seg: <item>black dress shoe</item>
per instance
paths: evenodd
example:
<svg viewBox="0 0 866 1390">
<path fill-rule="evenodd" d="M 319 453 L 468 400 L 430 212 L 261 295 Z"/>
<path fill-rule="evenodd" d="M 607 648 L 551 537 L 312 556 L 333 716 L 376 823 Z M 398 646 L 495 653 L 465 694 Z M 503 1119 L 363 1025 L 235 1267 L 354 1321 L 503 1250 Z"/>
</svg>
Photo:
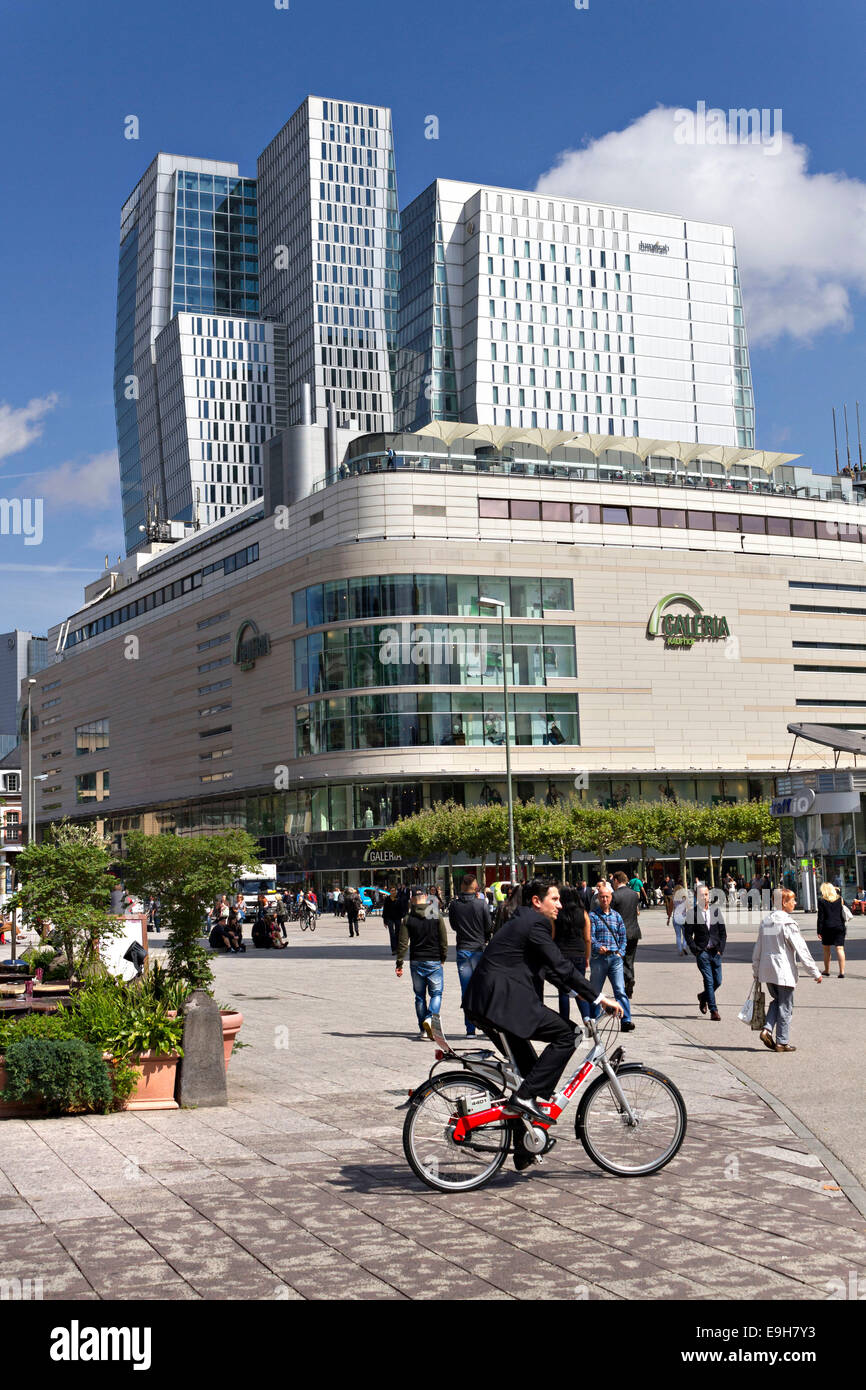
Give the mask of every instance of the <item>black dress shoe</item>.
<svg viewBox="0 0 866 1390">
<path fill-rule="evenodd" d="M 706 1015 L 707 1011 L 707 1001 L 705 992 L 701 991 L 697 997 L 701 1013 Z"/>
<path fill-rule="evenodd" d="M 630 1021 L 622 1020 L 620 1024 L 620 1032 L 629 1032 L 634 1030 L 636 1025 Z"/>
<path fill-rule="evenodd" d="M 535 1121 L 552 1122 L 550 1115 L 539 1108 L 534 1097 L 520 1097 L 515 1094 L 510 1097 L 507 1104 L 509 1110 L 515 1110 Z"/>
</svg>

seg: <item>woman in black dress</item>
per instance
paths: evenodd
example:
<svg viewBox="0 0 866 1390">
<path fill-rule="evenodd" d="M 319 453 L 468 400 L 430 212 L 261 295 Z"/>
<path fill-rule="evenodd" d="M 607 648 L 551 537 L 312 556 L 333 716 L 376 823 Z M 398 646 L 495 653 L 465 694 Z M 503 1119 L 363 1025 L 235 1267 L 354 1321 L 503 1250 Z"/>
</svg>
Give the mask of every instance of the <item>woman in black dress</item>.
<svg viewBox="0 0 866 1390">
<path fill-rule="evenodd" d="M 845 951 L 846 923 L 843 911 L 843 900 L 833 883 L 825 882 L 821 885 L 817 916 L 817 931 L 822 943 L 824 962 L 823 975 L 828 976 L 831 956 L 831 948 L 835 946 L 839 965 L 839 978 L 845 978 Z"/>
</svg>

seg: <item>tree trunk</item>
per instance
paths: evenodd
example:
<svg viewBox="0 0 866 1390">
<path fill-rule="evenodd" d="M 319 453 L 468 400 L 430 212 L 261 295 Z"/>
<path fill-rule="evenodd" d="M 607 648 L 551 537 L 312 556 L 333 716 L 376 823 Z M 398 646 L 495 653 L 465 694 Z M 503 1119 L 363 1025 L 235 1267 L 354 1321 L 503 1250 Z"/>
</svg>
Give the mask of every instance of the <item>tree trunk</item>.
<svg viewBox="0 0 866 1390">
<path fill-rule="evenodd" d="M 561 845 L 561 881 L 563 884 L 566 880 L 565 863 L 565 846 L 563 842 Z"/>
<path fill-rule="evenodd" d="M 718 860 L 718 876 L 719 884 L 721 885 L 723 878 L 723 860 L 724 852 L 726 845 L 721 844 Z"/>
<path fill-rule="evenodd" d="M 709 886 L 711 889 L 715 887 L 715 882 L 714 867 L 712 853 L 712 848 L 709 844 L 707 847 L 708 852 L 709 874 Z"/>
<path fill-rule="evenodd" d="M 449 852 L 447 856 L 447 898 L 449 902 L 453 896 L 453 855 Z"/>
<path fill-rule="evenodd" d="M 607 876 L 607 867 L 606 852 L 603 847 L 598 847 L 599 872 L 601 880 L 606 880 Z"/>
<path fill-rule="evenodd" d="M 486 865 L 487 855 L 486 850 L 482 853 L 481 859 L 480 870 L 481 877 L 478 885 L 484 890 L 486 887 Z"/>
<path fill-rule="evenodd" d="M 688 889 L 687 861 L 686 854 L 688 847 L 688 843 L 685 843 L 680 846 L 680 878 L 684 886 Z"/>
</svg>

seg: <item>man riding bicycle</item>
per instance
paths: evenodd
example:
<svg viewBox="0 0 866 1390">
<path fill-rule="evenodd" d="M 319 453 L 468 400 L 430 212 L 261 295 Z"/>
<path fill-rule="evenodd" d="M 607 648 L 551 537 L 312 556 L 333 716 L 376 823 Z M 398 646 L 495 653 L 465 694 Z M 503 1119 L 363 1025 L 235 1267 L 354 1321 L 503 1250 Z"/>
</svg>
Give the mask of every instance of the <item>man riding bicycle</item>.
<svg viewBox="0 0 866 1390">
<path fill-rule="evenodd" d="M 552 881 L 537 879 L 523 886 L 523 906 L 495 933 L 467 987 L 463 1003 L 465 1015 L 487 1031 L 501 1031 L 510 1046 L 523 1080 L 508 1104 L 534 1120 L 548 1120 L 535 1099 L 552 1096 L 563 1070 L 576 1047 L 575 1025 L 542 1003 L 543 974 L 562 990 L 569 990 L 621 1018 L 622 1007 L 593 990 L 574 964 L 563 955 L 553 940 L 553 928 L 561 906 L 558 886 Z M 537 1038 L 549 1044 L 538 1057 L 528 1040 Z"/>
</svg>

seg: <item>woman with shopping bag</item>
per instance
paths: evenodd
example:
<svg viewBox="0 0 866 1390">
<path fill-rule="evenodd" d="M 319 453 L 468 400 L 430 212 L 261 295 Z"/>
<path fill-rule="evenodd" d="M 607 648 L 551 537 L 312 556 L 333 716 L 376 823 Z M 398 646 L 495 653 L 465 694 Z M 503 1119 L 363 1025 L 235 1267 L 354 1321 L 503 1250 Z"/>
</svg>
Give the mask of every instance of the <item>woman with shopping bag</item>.
<svg viewBox="0 0 866 1390">
<path fill-rule="evenodd" d="M 754 981 L 766 984 L 772 1001 L 767 1012 L 766 1023 L 758 1035 L 766 1047 L 777 1052 L 791 1052 L 797 1049 L 789 1042 L 790 1026 L 794 1003 L 794 992 L 798 979 L 798 961 L 802 963 L 818 984 L 822 983 L 822 975 L 792 914 L 796 901 L 795 892 L 785 888 L 781 892 L 781 905 L 762 919 L 753 953 L 752 964 Z"/>
</svg>

